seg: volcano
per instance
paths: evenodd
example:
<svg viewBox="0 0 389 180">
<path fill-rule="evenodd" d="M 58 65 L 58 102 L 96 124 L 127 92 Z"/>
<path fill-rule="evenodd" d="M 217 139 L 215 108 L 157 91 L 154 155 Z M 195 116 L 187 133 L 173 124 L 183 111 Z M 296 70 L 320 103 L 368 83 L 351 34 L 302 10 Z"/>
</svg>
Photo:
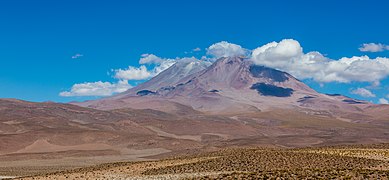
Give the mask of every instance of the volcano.
<svg viewBox="0 0 389 180">
<path fill-rule="evenodd" d="M 178 62 L 149 81 L 118 95 L 94 101 L 89 101 L 76 104 L 82 106 L 105 110 L 117 109 L 126 107 L 128 108 L 143 109 L 147 108 L 159 110 L 167 110 L 178 103 L 192 108 L 198 111 L 217 114 L 268 111 L 274 109 L 303 109 L 315 111 L 326 111 L 326 113 L 345 112 L 352 112 L 372 106 L 369 102 L 352 99 L 341 95 L 330 95 L 318 93 L 288 73 L 262 66 L 255 65 L 252 61 L 239 57 L 226 57 L 218 60 L 211 65 L 207 62 L 201 61 L 188 61 Z"/>
</svg>

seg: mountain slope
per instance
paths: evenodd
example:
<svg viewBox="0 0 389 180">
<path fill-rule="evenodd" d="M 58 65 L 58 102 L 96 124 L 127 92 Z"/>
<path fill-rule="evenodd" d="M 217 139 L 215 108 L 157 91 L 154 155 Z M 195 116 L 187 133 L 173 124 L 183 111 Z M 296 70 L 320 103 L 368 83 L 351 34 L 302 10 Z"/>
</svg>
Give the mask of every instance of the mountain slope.
<svg viewBox="0 0 389 180">
<path fill-rule="evenodd" d="M 115 98 L 123 98 L 130 95 L 137 95 L 137 91 L 138 92 L 142 90 L 147 90 L 155 92 L 159 90 L 161 93 L 164 89 L 169 90 L 169 88 L 176 86 L 182 79 L 188 77 L 201 71 L 207 68 L 212 63 L 205 61 L 200 61 L 192 59 L 182 59 L 155 77 L 131 89 L 124 93 L 115 96 Z"/>
</svg>

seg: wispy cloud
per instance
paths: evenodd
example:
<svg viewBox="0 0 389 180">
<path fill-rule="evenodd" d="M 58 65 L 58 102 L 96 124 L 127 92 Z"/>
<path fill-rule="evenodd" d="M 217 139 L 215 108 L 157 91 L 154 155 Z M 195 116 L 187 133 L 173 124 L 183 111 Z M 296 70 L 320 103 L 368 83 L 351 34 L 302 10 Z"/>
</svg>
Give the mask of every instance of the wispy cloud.
<svg viewBox="0 0 389 180">
<path fill-rule="evenodd" d="M 197 47 L 195 48 L 190 51 L 185 51 L 184 54 L 190 54 L 197 53 L 203 50 L 199 47 Z"/>
<path fill-rule="evenodd" d="M 201 50 L 201 48 L 197 47 L 198 48 L 195 48 L 191 51 L 196 52 L 202 51 Z"/>
<path fill-rule="evenodd" d="M 77 59 L 83 57 L 85 55 L 81 54 L 78 53 L 74 55 L 70 58 L 74 59 Z"/>
<path fill-rule="evenodd" d="M 370 91 L 364 88 L 358 88 L 353 90 L 352 89 L 351 94 L 355 94 L 363 97 L 375 97 L 377 96 Z"/>
</svg>

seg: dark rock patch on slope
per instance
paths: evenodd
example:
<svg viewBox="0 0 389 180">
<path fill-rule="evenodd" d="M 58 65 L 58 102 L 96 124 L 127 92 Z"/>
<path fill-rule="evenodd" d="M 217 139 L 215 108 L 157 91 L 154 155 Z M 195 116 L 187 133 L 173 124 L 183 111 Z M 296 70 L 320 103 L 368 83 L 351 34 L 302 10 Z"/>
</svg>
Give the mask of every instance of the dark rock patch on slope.
<svg viewBox="0 0 389 180">
<path fill-rule="evenodd" d="M 272 85 L 263 83 L 256 83 L 251 86 L 251 89 L 254 89 L 258 91 L 258 93 L 264 96 L 268 96 L 283 97 L 288 97 L 292 95 L 293 93 L 293 89 L 289 88 L 285 88 Z"/>
<path fill-rule="evenodd" d="M 283 82 L 289 79 L 286 74 L 286 73 L 270 68 L 265 67 L 263 66 L 251 65 L 249 70 L 251 74 L 255 77 L 260 78 L 268 78 L 274 81 L 275 82 Z"/>
<path fill-rule="evenodd" d="M 326 94 L 326 95 L 335 97 L 338 96 L 343 96 L 340 94 Z"/>
<path fill-rule="evenodd" d="M 346 99 L 342 101 L 349 104 L 366 104 L 366 102 L 363 102 L 350 99 Z"/>
<path fill-rule="evenodd" d="M 142 91 L 138 91 L 136 94 L 140 96 L 142 96 L 153 95 L 157 93 L 149 90 L 140 90 Z"/>
<path fill-rule="evenodd" d="M 305 96 L 301 98 L 298 98 L 300 99 L 296 102 L 304 102 L 310 99 L 316 98 L 312 96 Z"/>
</svg>

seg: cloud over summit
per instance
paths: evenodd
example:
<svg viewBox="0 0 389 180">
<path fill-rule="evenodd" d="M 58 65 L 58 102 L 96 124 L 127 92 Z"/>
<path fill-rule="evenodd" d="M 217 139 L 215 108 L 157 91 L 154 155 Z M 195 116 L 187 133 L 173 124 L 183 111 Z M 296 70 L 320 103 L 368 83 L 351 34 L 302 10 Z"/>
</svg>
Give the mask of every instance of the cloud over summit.
<svg viewBox="0 0 389 180">
<path fill-rule="evenodd" d="M 214 57 L 217 59 L 224 57 L 240 56 L 244 56 L 248 54 L 249 51 L 248 50 L 243 48 L 239 45 L 231 43 L 225 41 L 221 41 L 210 46 L 207 50 L 207 55 L 209 55 Z"/>
</svg>

